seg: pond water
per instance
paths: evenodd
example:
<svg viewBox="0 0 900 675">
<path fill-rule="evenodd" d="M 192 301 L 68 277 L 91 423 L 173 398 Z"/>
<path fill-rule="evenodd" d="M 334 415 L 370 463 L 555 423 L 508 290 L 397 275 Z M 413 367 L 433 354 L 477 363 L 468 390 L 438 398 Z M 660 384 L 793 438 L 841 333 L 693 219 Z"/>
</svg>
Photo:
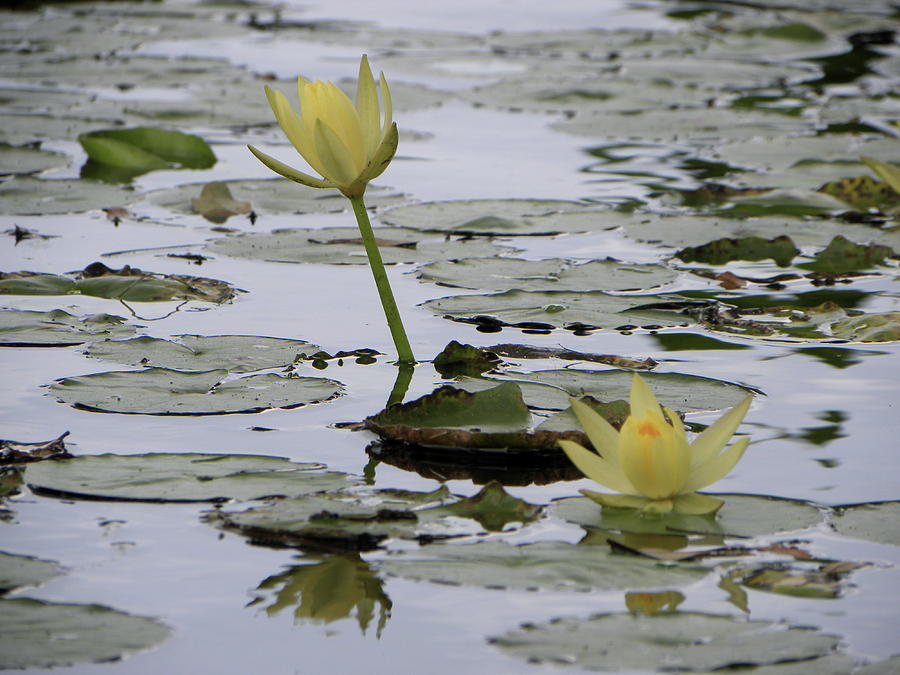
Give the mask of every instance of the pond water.
<svg viewBox="0 0 900 675">
<path fill-rule="evenodd" d="M 12 495 L 0 483 L 0 552 L 58 562 L 61 571 L 14 584 L 16 565 L 0 560 L 4 615 L 33 609 L 51 612 L 0 620 L 0 667 L 84 673 L 218 672 L 529 673 L 708 671 L 732 665 L 763 673 L 898 673 L 900 459 L 897 195 L 852 203 L 818 190 L 829 181 L 875 175 L 860 156 L 900 165 L 897 13 L 888 1 L 830 2 L 526 2 L 252 4 L 167 0 L 157 3 L 70 3 L 4 10 L 0 39 L 0 229 L 8 234 L 0 251 L 1 437 L 20 442 L 50 441 L 68 430 L 64 445 L 76 456 L 192 453 L 265 456 L 323 465 L 354 485 L 362 507 L 408 508 L 390 489 L 429 493 L 444 485 L 443 505 L 479 494 L 492 477 L 513 497 L 544 509 L 528 516 L 504 503 L 468 518 L 457 510 L 411 535 L 399 525 L 376 546 L 284 540 L 236 523 L 267 491 L 224 503 L 135 501 L 136 470 L 70 479 L 34 462 Z M 578 495 L 596 484 L 552 468 L 483 469 L 473 457 L 378 456 L 374 433 L 353 426 L 385 407 L 399 371 L 368 266 L 357 244 L 336 243 L 355 222 L 344 200 L 277 179 L 245 149 L 247 142 L 300 167 L 265 103 L 263 83 L 291 92 L 296 75 L 353 83 L 362 52 L 391 82 L 401 139 L 397 157 L 366 194 L 376 229 L 387 226 L 388 272 L 418 363 L 404 397 L 409 402 L 446 383 L 430 362 L 452 340 L 480 347 L 515 344 L 657 361 L 647 378 L 696 430 L 713 421 L 743 388 L 758 393 L 740 430 L 753 439 L 740 465 L 710 490 L 727 496 L 718 525 L 611 519 Z M 184 371 L 226 368 L 205 387 L 247 386 L 197 415 L 123 414 L 122 399 L 144 414 L 173 411 L 169 390 L 153 410 L 148 379 L 57 380 L 98 373 L 144 370 L 140 352 L 100 359 L 106 342 L 79 332 L 47 337 L 61 317 L 15 314 L 58 310 L 74 316 L 119 315 L 112 338 L 243 335 L 303 340 L 328 352 L 376 349 L 379 356 L 276 361 L 261 369 L 208 365 Z M 216 155 L 212 167 L 154 170 L 124 180 L 92 181 L 80 133 L 155 126 L 200 136 Z M 225 281 L 237 292 L 227 300 L 126 301 L 85 294 L 72 273 L 94 263 Z M 540 371 L 574 369 L 577 389 L 607 366 L 590 359 L 510 356 L 489 377 L 540 381 Z M 212 181 L 227 181 L 233 196 L 253 209 L 214 224 L 190 205 Z M 253 402 L 272 383 L 297 385 L 288 373 L 340 383 L 287 407 Z M 67 291 L 19 293 L 9 273 L 62 274 Z M 101 604 L 93 639 L 52 608 Z M 578 265 L 609 258 L 620 272 L 654 279 L 625 285 Z M 739 240 L 737 252 L 718 259 L 696 249 L 719 239 Z M 682 562 L 659 552 L 742 547 Z M 702 377 L 724 382 L 721 401 L 701 401 Z M 263 349 L 238 345 L 223 358 L 234 364 Z M 794 245 L 779 263 L 771 240 L 785 234 Z M 284 228 L 304 229 L 297 241 L 262 236 Z M 882 328 L 848 332 L 853 321 L 883 322 Z M 533 261 L 518 267 L 487 268 L 508 257 Z M 767 252 L 756 256 L 746 237 L 763 237 Z M 110 626 L 143 620 L 117 638 Z M 665 374 L 691 375 L 669 390 Z M 604 301 L 635 311 L 610 316 Z"/>
</svg>

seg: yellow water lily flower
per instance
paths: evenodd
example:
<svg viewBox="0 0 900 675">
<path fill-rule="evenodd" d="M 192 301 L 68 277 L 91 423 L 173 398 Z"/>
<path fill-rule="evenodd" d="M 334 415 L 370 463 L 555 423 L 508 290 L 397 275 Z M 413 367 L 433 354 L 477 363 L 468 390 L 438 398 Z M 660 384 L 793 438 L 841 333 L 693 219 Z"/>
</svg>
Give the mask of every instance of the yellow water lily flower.
<svg viewBox="0 0 900 675">
<path fill-rule="evenodd" d="M 284 93 L 265 87 L 266 96 L 280 126 L 294 147 L 312 168 L 323 177 L 316 177 L 293 168 L 251 146 L 250 151 L 264 164 L 277 173 L 296 182 L 315 188 L 336 188 L 349 198 L 362 196 L 369 181 L 382 174 L 394 156 L 398 143 L 397 125 L 392 119 L 392 100 L 383 72 L 380 76 L 380 85 L 383 113 L 379 101 L 375 83 L 367 58 L 364 54 L 361 59 L 355 103 L 332 82 L 310 82 L 302 77 L 298 78 L 299 115 L 293 111 Z"/>
<path fill-rule="evenodd" d="M 572 441 L 558 441 L 571 461 L 589 478 L 621 494 L 612 495 L 583 490 L 584 494 L 604 506 L 638 508 L 650 512 L 713 513 L 721 507 L 722 501 L 696 492 L 725 476 L 743 456 L 749 442 L 749 437 L 741 438 L 723 452 L 725 446 L 743 420 L 752 400 L 752 394 L 726 413 L 689 443 L 680 419 L 674 411 L 660 405 L 646 383 L 635 373 L 630 396 L 631 412 L 619 431 L 585 403 L 574 398 L 570 399 L 573 410 L 597 452 L 593 452 Z"/>
</svg>

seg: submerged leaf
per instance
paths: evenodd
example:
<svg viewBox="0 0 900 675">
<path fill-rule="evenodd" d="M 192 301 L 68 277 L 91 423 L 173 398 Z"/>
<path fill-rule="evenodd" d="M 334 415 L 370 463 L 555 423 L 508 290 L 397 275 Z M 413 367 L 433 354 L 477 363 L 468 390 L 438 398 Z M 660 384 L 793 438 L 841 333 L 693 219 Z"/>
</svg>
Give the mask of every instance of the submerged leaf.
<svg viewBox="0 0 900 675">
<path fill-rule="evenodd" d="M 250 202 L 237 201 L 233 197 L 227 184 L 220 182 L 210 182 L 203 187 L 200 197 L 192 199 L 192 205 L 195 211 L 211 222 L 218 224 L 226 222 L 228 218 L 234 215 L 246 214 L 250 212 L 251 206 Z"/>
</svg>

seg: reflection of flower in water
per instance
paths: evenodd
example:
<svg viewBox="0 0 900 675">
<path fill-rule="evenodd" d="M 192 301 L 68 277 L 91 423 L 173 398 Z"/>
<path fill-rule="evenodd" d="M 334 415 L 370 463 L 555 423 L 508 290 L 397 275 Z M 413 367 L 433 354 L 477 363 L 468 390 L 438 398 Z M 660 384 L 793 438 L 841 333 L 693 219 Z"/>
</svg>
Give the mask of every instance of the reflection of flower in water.
<svg viewBox="0 0 900 675">
<path fill-rule="evenodd" d="M 282 573 L 268 577 L 259 584 L 256 591 L 275 591 L 275 600 L 265 607 L 267 614 L 272 617 L 285 608 L 295 606 L 294 615 L 296 619 L 328 623 L 350 616 L 354 609 L 361 631 L 365 633 L 374 615 L 376 603 L 380 612 L 376 634 L 379 638 L 390 616 L 392 602 L 383 590 L 381 581 L 366 563 L 356 555 L 334 555 L 315 563 L 292 566 Z M 264 596 L 259 596 L 247 605 L 252 606 L 265 602 Z"/>
<path fill-rule="evenodd" d="M 608 495 L 586 490 L 584 494 L 604 506 L 634 508 L 649 512 L 663 513 L 674 511 L 697 514 L 715 513 L 724 502 L 695 492 L 718 480 L 728 473 L 742 456 L 749 442 L 749 438 L 742 438 L 723 451 L 725 446 L 740 424 L 752 400 L 750 394 L 689 443 L 682 424 L 676 413 L 660 405 L 646 383 L 635 373 L 630 396 L 631 412 L 619 431 L 586 404 L 574 398 L 570 400 L 579 421 L 599 454 L 590 451 L 572 441 L 560 441 L 560 445 L 571 460 L 587 477 L 624 495 Z"/>
</svg>

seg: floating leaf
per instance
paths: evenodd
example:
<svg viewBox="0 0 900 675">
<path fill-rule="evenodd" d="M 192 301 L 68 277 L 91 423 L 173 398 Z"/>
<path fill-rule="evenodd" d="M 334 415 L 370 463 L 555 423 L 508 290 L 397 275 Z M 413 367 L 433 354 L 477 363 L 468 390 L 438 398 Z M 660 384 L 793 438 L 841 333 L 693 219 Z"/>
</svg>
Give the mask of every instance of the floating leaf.
<svg viewBox="0 0 900 675">
<path fill-rule="evenodd" d="M 62 310 L 52 310 L 48 312 L 13 310 L 0 310 L 0 346 L 66 346 L 129 336 L 135 332 L 135 328 L 125 324 L 125 318 L 107 314 L 89 315 L 81 317 L 76 317 Z"/>
<path fill-rule="evenodd" d="M 888 183 L 877 181 L 868 176 L 860 176 L 827 183 L 820 187 L 819 191 L 837 198 L 847 203 L 855 209 L 861 211 L 867 211 L 874 208 L 884 211 L 891 210 L 900 206 L 900 195 Z M 898 177 L 898 186 L 900 186 L 900 177 Z"/>
<path fill-rule="evenodd" d="M 645 290 L 669 283 L 677 277 L 676 273 L 663 265 L 626 263 L 610 258 L 574 265 L 567 261 L 559 259 L 528 260 L 515 258 L 494 257 L 490 258 L 470 258 L 434 261 L 418 268 L 419 278 L 448 286 L 491 291 L 522 290 L 569 290 L 576 291 L 586 289 L 612 291 Z"/>
<path fill-rule="evenodd" d="M 831 332 L 836 337 L 859 342 L 879 342 L 900 340 L 900 312 L 886 312 L 867 314 L 846 318 L 831 324 Z"/>
<path fill-rule="evenodd" d="M 838 533 L 844 536 L 893 545 L 900 546 L 900 502 L 894 501 L 852 505 L 838 508 L 834 526 Z"/>
<path fill-rule="evenodd" d="M 359 231 L 355 228 L 322 228 L 318 229 L 294 229 L 276 230 L 270 233 L 249 233 L 213 240 L 205 247 L 211 252 L 234 257 L 275 262 L 346 264 L 367 264 L 367 259 Z M 430 260 L 496 254 L 514 250 L 484 241 L 474 240 L 460 240 L 428 239 L 420 233 L 396 228 L 376 228 L 375 232 L 384 262 L 388 264 L 422 262 Z"/>
<path fill-rule="evenodd" d="M 778 563 L 765 563 L 740 572 L 735 575 L 742 584 L 749 588 L 791 596 L 826 598 L 835 598 L 841 595 L 846 585 L 845 579 L 851 572 L 866 565 L 861 563 L 839 562 L 831 562 L 813 566 L 800 566 L 796 563 L 792 564 Z"/>
<path fill-rule="evenodd" d="M 118 270 L 111 269 L 100 263 L 92 263 L 73 277 L 29 272 L 0 273 L 0 295 L 71 295 L 75 294 L 134 302 L 160 302 L 178 300 L 191 300 L 218 303 L 222 303 L 234 297 L 236 290 L 224 281 L 186 275 L 153 273 L 126 266 Z"/>
<path fill-rule="evenodd" d="M 216 157 L 207 143 L 200 137 L 177 131 L 146 127 L 127 129 L 108 129 L 81 134 L 78 139 L 88 157 L 88 161 L 82 168 L 82 177 L 103 180 L 109 182 L 127 182 L 135 177 L 154 170 L 174 168 L 189 169 L 208 169 L 216 163 Z"/>
<path fill-rule="evenodd" d="M 433 202 L 397 207 L 389 210 L 379 216 L 382 223 L 397 227 L 462 234 L 493 235 L 507 236 L 521 235 L 554 234 L 564 232 L 587 232 L 613 228 L 635 217 L 626 213 L 577 202 L 554 200 L 515 199 L 500 200 L 489 199 Z"/>
<path fill-rule="evenodd" d="M 465 345 L 453 340 L 434 358 L 433 363 L 435 370 L 444 378 L 451 378 L 461 375 L 477 376 L 496 367 L 501 361 L 495 354 L 487 350 L 477 348 L 470 345 Z"/>
<path fill-rule="evenodd" d="M 161 368 L 151 368 L 141 371 L 112 371 L 56 380 L 49 388 L 60 401 L 92 411 L 161 415 L 198 415 L 258 412 L 273 408 L 293 408 L 330 399 L 338 395 L 344 387 L 339 383 L 325 378 L 283 376 L 272 373 L 252 375 L 231 380 L 227 370 L 215 370 L 191 373 Z"/>
<path fill-rule="evenodd" d="M 73 456 L 68 452 L 63 439 L 70 434 L 66 431 L 56 438 L 46 442 L 26 443 L 9 440 L 0 440 L 0 464 L 14 464 L 39 461 L 47 459 L 56 459 L 67 458 Z"/>
<path fill-rule="evenodd" d="M 582 669 L 626 671 L 656 671 L 661 663 L 671 670 L 705 672 L 729 668 L 737 664 L 747 667 L 802 662 L 806 672 L 818 672 L 814 659 L 830 656 L 841 641 L 838 636 L 821 633 L 815 629 L 760 621 L 735 620 L 730 617 L 690 612 L 674 612 L 648 616 L 634 616 L 630 614 L 601 614 L 586 619 L 560 618 L 546 624 L 530 624 L 489 641 L 509 654 L 532 663 L 565 662 Z"/>
<path fill-rule="evenodd" d="M 62 567 L 55 561 L 45 560 L 30 556 L 16 555 L 0 551 L 0 596 L 20 588 L 39 586 L 62 573 Z"/>
<path fill-rule="evenodd" d="M 0 193 L 6 213 L 22 215 L 44 215 L 86 212 L 96 210 L 112 204 L 121 205 L 133 202 L 137 195 L 132 191 L 117 186 L 98 183 L 86 180 L 42 179 L 26 176 L 18 176 L 12 179 L 0 182 Z"/>
<path fill-rule="evenodd" d="M 347 487 L 353 479 L 345 473 L 323 471 L 323 465 L 314 463 L 295 463 L 284 458 L 267 456 L 187 453 L 148 453 L 135 455 L 113 455 L 83 456 L 70 459 L 31 465 L 26 472 L 26 481 L 32 489 L 44 493 L 80 498 L 164 502 L 197 502 L 233 499 L 255 499 L 276 495 L 294 496 Z"/>
<path fill-rule="evenodd" d="M 814 526 L 822 522 L 823 517 L 818 508 L 810 503 L 769 497 L 740 495 L 715 495 L 726 502 L 715 516 L 698 516 L 679 514 L 665 514 L 650 516 L 628 509 L 601 508 L 599 504 L 585 497 L 566 498 L 555 502 L 551 508 L 551 514 L 579 525 L 624 532 L 655 534 L 687 533 L 750 537 L 804 529 Z"/>
<path fill-rule="evenodd" d="M 886 258 L 895 256 L 894 250 L 889 247 L 875 244 L 869 245 L 862 245 L 854 243 L 841 236 L 836 236 L 829 244 L 827 248 L 817 253 L 812 262 L 797 264 L 798 267 L 809 269 L 822 273 L 834 275 L 841 275 L 860 270 L 868 269 L 883 262 Z"/>
<path fill-rule="evenodd" d="M 250 202 L 237 201 L 233 197 L 227 184 L 220 182 L 210 182 L 203 187 L 200 197 L 192 199 L 192 205 L 195 211 L 211 222 L 219 224 L 224 223 L 231 216 L 249 213 L 251 209 Z"/>
<path fill-rule="evenodd" d="M 745 260 L 756 261 L 772 258 L 776 264 L 782 267 L 788 266 L 793 258 L 800 252 L 788 236 L 783 235 L 769 240 L 758 237 L 728 238 L 719 239 L 698 247 L 689 247 L 679 250 L 675 255 L 684 262 L 702 262 L 715 265 L 721 265 L 734 260 Z"/>
<path fill-rule="evenodd" d="M 155 619 L 127 614 L 99 605 L 53 603 L 25 598 L 0 600 L 0 669 L 50 668 L 67 666 L 79 663 L 117 661 L 127 654 L 155 646 L 167 638 L 171 630 Z"/>
<path fill-rule="evenodd" d="M 576 545 L 560 542 L 540 542 L 516 546 L 500 541 L 488 541 L 465 545 L 431 545 L 378 561 L 378 568 L 390 575 L 420 581 L 501 589 L 568 591 L 589 592 L 632 588 L 687 585 L 704 576 L 705 571 L 696 567 L 664 566 L 648 561 L 610 554 L 603 547 Z"/>
<path fill-rule="evenodd" d="M 37 173 L 45 170 L 67 166 L 68 160 L 65 155 L 40 149 L 32 145 L 18 146 L 13 146 L 7 143 L 0 143 L 0 175 L 17 175 Z"/>
<path fill-rule="evenodd" d="M 221 369 L 236 373 L 251 372 L 269 368 L 289 366 L 301 357 L 319 352 L 320 347 L 304 341 L 259 336 L 227 335 L 214 336 L 180 335 L 177 342 L 144 336 L 120 341 L 108 340 L 92 344 L 85 352 L 89 357 L 130 365 L 195 371 Z"/>
</svg>

